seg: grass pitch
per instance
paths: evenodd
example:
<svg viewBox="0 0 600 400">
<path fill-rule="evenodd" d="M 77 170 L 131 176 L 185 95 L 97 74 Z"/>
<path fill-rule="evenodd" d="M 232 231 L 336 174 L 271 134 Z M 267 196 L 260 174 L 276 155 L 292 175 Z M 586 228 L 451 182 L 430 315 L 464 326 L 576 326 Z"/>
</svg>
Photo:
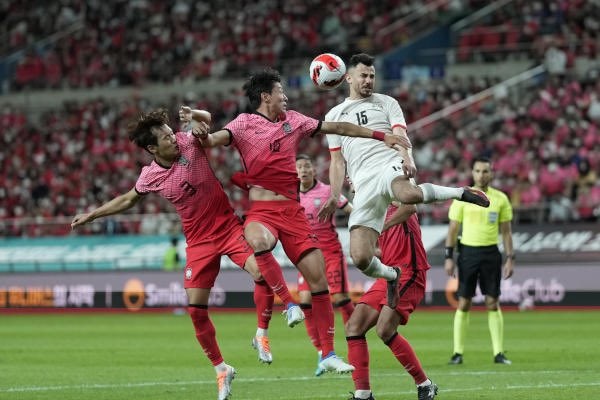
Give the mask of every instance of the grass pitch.
<svg viewBox="0 0 600 400">
<path fill-rule="evenodd" d="M 95 314 L 0 315 L 0 400 L 51 400 L 216 399 L 215 373 L 196 341 L 188 315 L 158 314 Z M 472 312 L 464 365 L 447 366 L 452 350 L 452 311 L 425 311 L 421 309 L 412 316 L 409 325 L 401 330 L 415 348 L 428 374 L 440 386 L 439 399 L 535 399 L 600 398 L 600 311 L 560 311 L 504 312 L 506 354 L 514 363 L 510 366 L 493 364 L 486 313 Z M 350 375 L 327 375 L 315 378 L 316 354 L 309 342 L 303 324 L 290 330 L 278 315 L 274 315 L 270 330 L 274 362 L 271 366 L 259 364 L 250 343 L 255 330 L 255 316 L 251 313 L 211 313 L 224 358 L 239 371 L 233 385 L 233 400 L 347 399 L 353 387 Z M 377 337 L 370 333 L 372 389 L 377 400 L 416 399 L 416 391 L 412 380 Z M 336 350 L 342 357 L 347 355 L 340 315 L 337 316 Z"/>
</svg>

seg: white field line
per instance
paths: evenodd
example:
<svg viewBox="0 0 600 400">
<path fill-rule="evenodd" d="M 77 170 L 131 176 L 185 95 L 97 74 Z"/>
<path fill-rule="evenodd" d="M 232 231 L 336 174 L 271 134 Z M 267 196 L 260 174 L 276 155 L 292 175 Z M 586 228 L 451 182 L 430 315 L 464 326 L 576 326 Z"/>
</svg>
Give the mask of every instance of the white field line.
<svg viewBox="0 0 600 400">
<path fill-rule="evenodd" d="M 73 390 L 132 388 L 143 387 L 200 385 L 215 385 L 215 379 L 210 380 L 184 381 L 142 382 L 132 383 L 67 385 L 45 386 L 32 386 L 0 388 L 0 393 L 16 393 Z M 515 385 L 463 388 L 439 388 L 444 392 L 468 392 L 481 390 L 498 389 L 506 390 L 586 387 L 600 386 L 600 381 L 592 382 L 565 384 L 551 382 L 534 385 Z M 496 375 L 527 375 L 533 373 L 530 371 L 466 371 L 460 372 L 436 373 L 437 377 L 441 376 Z M 312 381 L 319 378 L 311 376 L 298 376 L 294 377 L 272 378 L 236 378 L 234 383 L 245 383 L 268 382 L 299 381 Z M 587 373 L 594 373 L 598 371 L 554 370 L 535 371 L 536 375 L 550 374 Z M 314 398 L 314 393 L 303 395 L 296 393 L 291 393 L 291 397 L 278 397 L 282 399 Z M 415 391 L 395 391 L 393 392 L 378 392 L 379 395 L 409 394 Z M 351 379 L 349 375 L 330 375 L 321 379 Z M 402 375 L 403 371 L 399 370 L 399 373 L 377 374 L 377 377 L 389 377 Z M 332 398 L 339 397 L 339 394 L 324 395 L 320 394 L 320 398 Z M 255 400 L 264 400 L 258 398 Z"/>
</svg>

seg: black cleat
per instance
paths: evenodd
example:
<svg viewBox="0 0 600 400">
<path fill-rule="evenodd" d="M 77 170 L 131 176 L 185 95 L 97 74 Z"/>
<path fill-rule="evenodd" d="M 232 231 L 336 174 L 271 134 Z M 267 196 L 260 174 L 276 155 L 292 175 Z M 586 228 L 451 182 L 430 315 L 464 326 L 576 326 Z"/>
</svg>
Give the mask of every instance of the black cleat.
<svg viewBox="0 0 600 400">
<path fill-rule="evenodd" d="M 454 354 L 453 354 L 448 364 L 452 365 L 456 365 L 464 363 L 463 362 L 463 358 L 462 354 L 456 353 Z"/>
<path fill-rule="evenodd" d="M 503 364 L 510 365 L 513 363 L 508 359 L 507 359 L 505 355 L 503 353 L 499 353 L 495 355 L 494 359 L 494 363 L 499 364 Z"/>
<path fill-rule="evenodd" d="M 418 391 L 418 400 L 433 400 L 436 395 L 437 395 L 438 391 L 438 387 L 435 383 L 431 382 L 431 384 L 427 386 L 419 386 L 417 387 Z"/>
<path fill-rule="evenodd" d="M 392 267 L 397 273 L 396 278 L 392 280 L 387 281 L 387 304 L 390 308 L 394 309 L 397 305 L 399 294 L 398 282 L 399 282 L 401 275 L 401 269 L 398 267 Z"/>
<path fill-rule="evenodd" d="M 348 400 L 375 400 L 372 394 L 372 392 L 369 397 L 365 399 L 356 398 L 352 392 L 350 392 L 351 396 Z"/>
<path fill-rule="evenodd" d="M 482 191 L 468 187 L 464 187 L 464 192 L 460 199 L 462 201 L 474 204 L 486 208 L 490 206 L 490 202 L 486 194 Z"/>
</svg>

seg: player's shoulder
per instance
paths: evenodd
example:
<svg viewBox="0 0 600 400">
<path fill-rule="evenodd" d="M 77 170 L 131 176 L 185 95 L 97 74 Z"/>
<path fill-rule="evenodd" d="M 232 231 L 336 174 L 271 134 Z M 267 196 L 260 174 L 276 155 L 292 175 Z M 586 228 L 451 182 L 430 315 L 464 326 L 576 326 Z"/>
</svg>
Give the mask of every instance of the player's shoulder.
<svg viewBox="0 0 600 400">
<path fill-rule="evenodd" d="M 325 120 L 327 120 L 332 117 L 338 114 L 346 107 L 348 99 L 346 98 L 345 100 L 340 103 L 339 103 L 330 109 L 325 116 Z"/>
<path fill-rule="evenodd" d="M 228 125 L 233 124 L 245 123 L 254 119 L 258 116 L 258 114 L 252 113 L 240 113 L 232 120 L 231 121 Z"/>
<path fill-rule="evenodd" d="M 373 93 L 372 96 L 372 101 L 375 102 L 386 104 L 393 103 L 398 103 L 398 102 L 394 97 L 381 93 Z"/>
<path fill-rule="evenodd" d="M 331 186 L 319 180 L 317 180 L 317 182 L 314 188 L 314 189 L 325 190 L 329 190 Z"/>
<path fill-rule="evenodd" d="M 284 120 L 285 121 L 301 120 L 308 119 L 315 119 L 295 110 L 286 110 L 284 114 L 285 117 Z"/>
</svg>

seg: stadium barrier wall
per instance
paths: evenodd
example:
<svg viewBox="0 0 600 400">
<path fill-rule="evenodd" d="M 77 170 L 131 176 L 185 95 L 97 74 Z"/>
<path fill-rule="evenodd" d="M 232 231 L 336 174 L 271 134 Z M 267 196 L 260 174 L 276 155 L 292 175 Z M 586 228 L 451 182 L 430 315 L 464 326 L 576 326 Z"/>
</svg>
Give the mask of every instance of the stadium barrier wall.
<svg viewBox="0 0 600 400">
<path fill-rule="evenodd" d="M 162 256 L 169 244 L 169 236 L 100 236 L 29 239 L 5 239 L 0 242 L 0 292 L 0 309 L 27 308 L 65 309 L 74 308 L 110 308 L 136 310 L 145 308 L 186 306 L 187 300 L 183 286 L 183 271 L 175 272 L 160 271 Z M 513 239 L 517 257 L 515 274 L 511 279 L 503 281 L 501 302 L 508 305 L 533 306 L 600 306 L 600 228 L 599 224 L 575 224 L 571 225 L 523 225 L 514 227 Z M 446 276 L 443 269 L 443 249 L 447 226 L 423 226 L 423 239 L 432 267 L 428 276 L 427 292 L 423 304 L 427 306 L 454 306 L 457 281 Z M 211 306 L 225 308 L 250 308 L 254 306 L 252 298 L 253 285 L 250 277 L 225 258 L 210 300 Z M 355 302 L 373 282 L 349 263 L 350 292 Z M 284 275 L 294 295 L 297 281 L 297 273 L 279 246 L 274 253 L 284 267 Z M 348 229 L 338 229 L 339 235 L 347 254 L 348 244 Z M 481 304 L 484 298 L 478 293 L 474 300 L 475 304 Z"/>
</svg>

